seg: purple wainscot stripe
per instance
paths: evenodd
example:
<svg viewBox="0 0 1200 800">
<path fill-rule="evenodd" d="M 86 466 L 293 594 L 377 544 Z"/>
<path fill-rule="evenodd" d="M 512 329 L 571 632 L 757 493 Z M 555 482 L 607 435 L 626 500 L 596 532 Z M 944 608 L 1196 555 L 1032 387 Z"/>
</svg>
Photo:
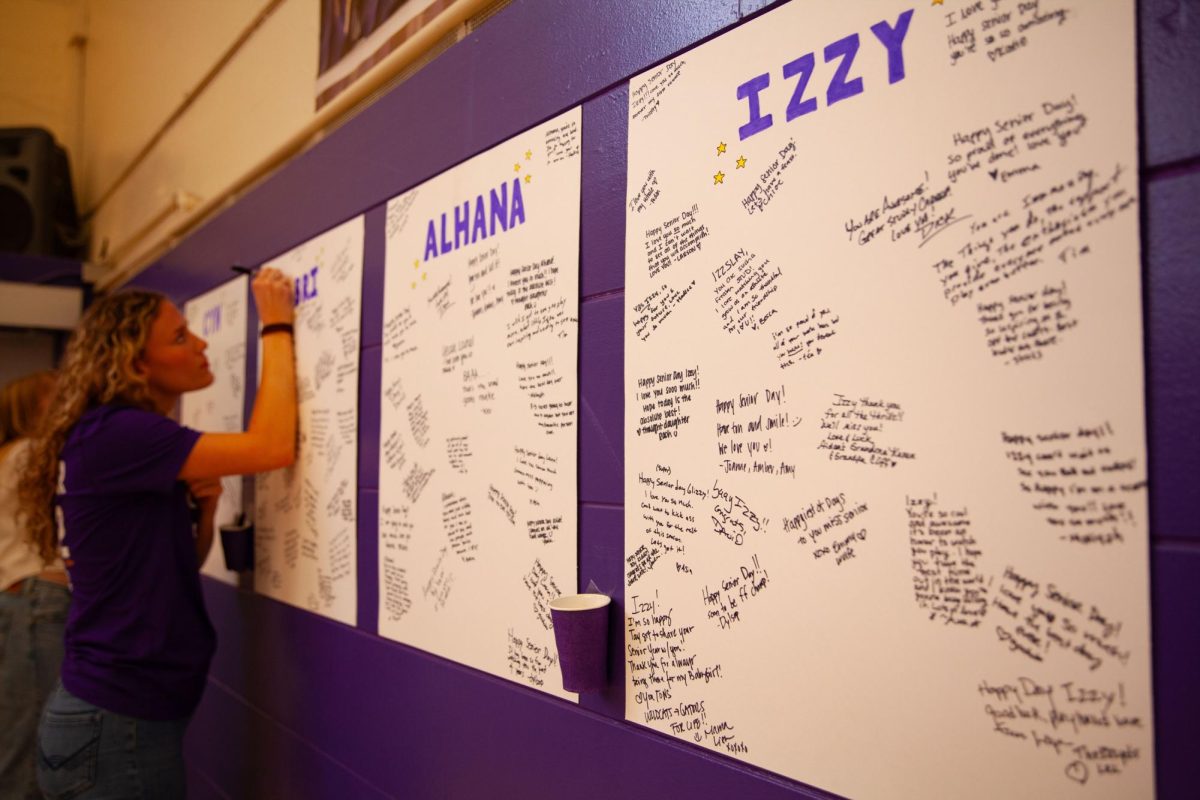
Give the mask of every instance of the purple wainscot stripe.
<svg viewBox="0 0 1200 800">
<path fill-rule="evenodd" d="M 1200 155 L 1200 114 L 1196 112 L 1200 99 L 1200 11 L 1192 0 L 1140 0 L 1138 17 L 1140 45 L 1138 56 L 1141 74 L 1139 84 L 1142 110 L 1144 158 L 1146 166 L 1156 166 Z"/>
<path fill-rule="evenodd" d="M 357 587 L 357 600 L 358 604 L 357 627 L 367 633 L 374 634 L 378 633 L 379 591 L 379 526 L 379 495 L 377 491 L 360 490 L 358 494 Z"/>
<path fill-rule="evenodd" d="M 362 351 L 360 365 L 358 447 L 358 537 L 357 541 L 358 585 L 358 628 L 373 633 L 377 632 L 378 610 L 378 512 L 379 454 L 381 418 L 380 409 L 380 391 L 382 347 L 376 346 Z"/>
<path fill-rule="evenodd" d="M 586 301 L 580 306 L 579 435 L 579 498 L 580 502 L 621 503 L 623 496 L 623 379 L 623 295 L 616 295 L 593 301 Z"/>
<path fill-rule="evenodd" d="M 1200 291 L 1200 227 L 1196 223 L 1196 211 L 1200 206 L 1200 170 L 1189 174 L 1151 181 L 1145 201 L 1148 205 L 1146 236 L 1149 266 L 1146 288 L 1149 415 L 1148 425 L 1152 531 L 1156 536 L 1200 538 L 1200 484 L 1200 377 L 1200 314 L 1196 312 Z"/>
<path fill-rule="evenodd" d="M 580 695 L 580 707 L 617 719 L 624 719 L 625 683 L 624 638 L 625 632 L 624 573 L 624 516 L 622 508 L 583 506 L 579 511 L 579 592 L 587 591 L 590 583 L 594 583 L 599 592 L 612 598 L 608 620 L 608 685 L 605 691 Z"/>
<path fill-rule="evenodd" d="M 624 285 L 625 205 L 628 198 L 626 150 L 627 145 L 628 85 L 624 84 L 612 91 L 585 103 L 582 110 L 583 148 L 581 206 L 588 211 L 582 214 L 580 222 L 580 258 L 581 262 L 580 293 L 583 298 L 620 288 Z"/>
<path fill-rule="evenodd" d="M 360 347 L 365 350 L 382 344 L 385 278 L 386 218 L 386 204 L 381 204 L 364 214 L 364 251 L 361 312 Z"/>
<path fill-rule="evenodd" d="M 358 460 L 358 484 L 360 489 L 379 489 L 379 454 L 381 430 L 381 394 L 382 346 L 373 346 L 362 351 L 359 369 Z"/>
<path fill-rule="evenodd" d="M 1154 666 L 1153 677 L 1158 797 L 1166 799 L 1193 797 L 1200 782 L 1200 761 L 1195 757 L 1200 745 L 1200 684 L 1196 681 L 1200 671 L 1200 638 L 1197 634 L 1197 621 L 1200 616 L 1200 552 L 1193 546 L 1185 547 L 1158 545 L 1152 553 Z"/>
</svg>

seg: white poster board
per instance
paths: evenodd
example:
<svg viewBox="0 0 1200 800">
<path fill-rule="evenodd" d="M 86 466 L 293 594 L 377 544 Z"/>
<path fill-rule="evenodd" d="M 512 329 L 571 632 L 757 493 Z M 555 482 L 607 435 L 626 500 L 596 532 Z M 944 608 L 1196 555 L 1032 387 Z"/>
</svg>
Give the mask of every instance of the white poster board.
<svg viewBox="0 0 1200 800">
<path fill-rule="evenodd" d="M 277 268 L 294 279 L 296 299 L 295 344 L 299 415 L 299 448 L 295 466 L 259 475 L 256 485 L 255 589 L 263 594 L 352 625 L 357 617 L 357 466 L 358 401 L 364 218 L 357 217 L 262 265 Z"/>
<path fill-rule="evenodd" d="M 183 425 L 207 433 L 231 433 L 244 431 L 244 413 L 246 366 L 248 282 L 244 275 L 185 303 L 184 312 L 190 330 L 207 341 L 206 356 L 215 381 L 203 390 L 183 394 L 180 403 L 180 420 Z M 236 585 L 238 574 L 226 569 L 218 530 L 220 526 L 233 523 L 243 510 L 243 476 L 227 476 L 221 479 L 222 491 L 215 518 L 213 544 L 201 570 L 206 575 Z"/>
<path fill-rule="evenodd" d="M 515 137 L 388 202 L 381 415 L 379 553 L 379 634 L 563 697 L 547 603 L 556 596 L 576 591 L 578 262 L 581 114 L 578 107 Z"/>
<path fill-rule="evenodd" d="M 854 798 L 1149 797 L 1153 789 L 1142 343 L 1140 306 L 1133 2 L 992 1 L 789 3 L 634 79 L 630 86 L 626 284 L 626 647 L 628 720 Z"/>
</svg>

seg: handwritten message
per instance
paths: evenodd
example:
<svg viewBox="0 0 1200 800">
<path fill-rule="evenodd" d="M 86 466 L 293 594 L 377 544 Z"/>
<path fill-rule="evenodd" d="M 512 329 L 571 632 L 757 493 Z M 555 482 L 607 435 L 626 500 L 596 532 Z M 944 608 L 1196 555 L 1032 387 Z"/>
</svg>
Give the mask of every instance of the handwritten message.
<svg viewBox="0 0 1200 800">
<path fill-rule="evenodd" d="M 578 321 L 576 316 L 572 316 L 568 310 L 566 300 L 561 298 L 550 303 L 519 314 L 507 323 L 506 344 L 509 347 L 527 342 L 548 333 L 552 333 L 556 336 L 565 335 L 565 329 Z"/>
<path fill-rule="evenodd" d="M 471 504 L 467 499 L 452 492 L 441 494 L 442 506 L 442 523 L 452 550 L 464 562 L 474 561 L 479 549 L 475 539 L 472 523 Z"/>
<path fill-rule="evenodd" d="M 469 471 L 468 466 L 473 455 L 468 436 L 453 436 L 446 439 L 446 448 L 447 460 L 451 468 L 459 474 L 466 475 Z"/>
<path fill-rule="evenodd" d="M 750 215 L 763 212 L 775 198 L 784 184 L 783 175 L 795 162 L 797 154 L 797 147 L 794 139 L 790 139 L 786 145 L 778 151 L 778 155 L 760 175 L 760 181 L 741 201 L 743 209 Z"/>
<path fill-rule="evenodd" d="M 784 532 L 794 535 L 796 543 L 809 552 L 814 560 L 827 559 L 840 566 L 857 556 L 856 547 L 869 536 L 862 517 L 870 510 L 867 502 L 849 502 L 844 491 L 810 500 L 797 511 L 784 518 L 782 524 Z"/>
<path fill-rule="evenodd" d="M 703 604 L 707 619 L 722 629 L 727 629 L 741 621 L 748 605 L 767 589 L 769 582 L 769 574 L 761 566 L 757 555 L 753 555 L 750 564 L 741 567 L 737 573 L 721 579 L 711 587 L 707 583 L 702 590 Z"/>
<path fill-rule="evenodd" d="M 532 610 L 535 617 L 545 630 L 552 630 L 552 621 L 549 606 L 550 602 L 562 594 L 553 578 L 543 565 L 540 559 L 535 559 L 534 564 L 530 571 L 524 575 L 523 582 L 532 599 Z"/>
<path fill-rule="evenodd" d="M 663 65 L 648 77 L 646 81 L 631 91 L 630 104 L 630 115 L 632 120 L 648 120 L 658 112 L 662 105 L 662 99 L 672 85 L 678 81 L 686 65 L 685 60 L 677 59 Z"/>
<path fill-rule="evenodd" d="M 537 301 L 548 296 L 555 286 L 559 269 L 555 264 L 555 256 L 548 256 L 537 261 L 525 264 L 510 270 L 506 290 L 506 298 L 511 305 L 526 311 L 534 309 Z"/>
<path fill-rule="evenodd" d="M 823 343 L 837 335 L 841 317 L 829 308 L 813 309 L 804 316 L 778 330 L 772 331 L 772 351 L 778 361 L 781 370 L 788 368 L 820 356 L 828 345 Z"/>
<path fill-rule="evenodd" d="M 1107 421 L 1093 426 L 1079 426 L 1034 433 L 1001 432 L 1006 458 L 1015 463 L 1021 492 L 1032 496 L 1034 510 L 1041 514 L 1060 540 L 1079 545 L 1111 545 L 1126 542 L 1136 521 L 1135 509 L 1145 495 L 1147 484 L 1137 458 L 1114 455 L 1108 443 L 1116 433 Z"/>
<path fill-rule="evenodd" d="M 632 555 L 626 557 L 626 583 L 631 586 L 652 569 L 661 557 L 670 553 L 675 561 L 675 571 L 691 573 L 686 556 L 688 541 L 698 534 L 697 514 L 705 513 L 700 504 L 707 496 L 707 491 L 691 484 L 664 477 L 665 472 L 652 477 L 644 474 L 638 476 L 642 491 L 639 506 L 643 542 Z"/>
<path fill-rule="evenodd" d="M 963 219 L 955 215 L 955 210 L 951 202 L 952 186 L 931 186 L 927 173 L 922 181 L 891 196 L 885 195 L 879 204 L 861 216 L 847 221 L 844 226 L 850 240 L 860 246 L 880 241 L 886 233 L 887 241 L 896 242 L 915 236 L 921 246 L 938 233 Z"/>
<path fill-rule="evenodd" d="M 653 434 L 660 440 L 678 436 L 679 428 L 688 424 L 691 415 L 683 413 L 693 400 L 693 395 L 700 387 L 699 366 L 663 372 L 644 378 L 639 378 L 635 398 L 640 407 L 636 435 Z"/>
<path fill-rule="evenodd" d="M 1019 206 L 1003 210 L 986 219 L 974 220 L 970 226 L 971 237 L 953 253 L 934 262 L 932 266 L 942 287 L 943 296 L 952 306 L 964 300 L 969 300 L 1016 276 L 1025 274 L 1052 258 L 1068 265 L 1092 253 L 1090 244 L 1082 239 L 1091 228 L 1108 223 L 1133 209 L 1137 205 L 1136 188 L 1124 167 L 1117 165 L 1109 170 L 1082 169 L 1067 177 L 1056 179 L 1024 194 Z"/>
<path fill-rule="evenodd" d="M 522 636 L 517 636 L 510 627 L 507 632 L 508 638 L 508 652 L 507 659 L 510 675 L 520 682 L 537 687 L 545 686 L 547 675 L 558 662 L 557 653 L 547 644 Z"/>
<path fill-rule="evenodd" d="M 544 139 L 547 164 L 555 164 L 573 158 L 577 158 L 580 154 L 580 146 L 579 124 L 577 120 L 571 119 L 549 129 L 545 133 Z"/>
<path fill-rule="evenodd" d="M 635 306 L 634 330 L 639 339 L 647 340 L 665 321 L 695 288 L 696 282 L 694 279 L 680 289 L 673 288 L 663 284 L 657 289 L 653 290 Z"/>
<path fill-rule="evenodd" d="M 875 438 L 890 428 L 903 423 L 905 412 L 900 404 L 882 399 L 865 396 L 854 398 L 839 393 L 834 395 L 834 402 L 824 413 L 821 420 L 821 429 L 825 437 L 818 445 L 819 450 L 827 451 L 829 460 L 874 466 L 883 469 L 891 469 L 916 458 L 916 454 L 897 446 L 885 446 L 878 443 Z"/>
<path fill-rule="evenodd" d="M 661 194 L 656 175 L 654 170 L 650 170 L 642 184 L 641 188 L 631 198 L 628 205 L 630 210 L 636 213 L 640 213 L 653 206 Z"/>
<path fill-rule="evenodd" d="M 906 501 L 914 594 L 918 607 L 928 612 L 929 618 L 946 625 L 978 627 L 985 617 L 988 606 L 988 579 L 980 572 L 978 563 L 983 554 L 982 548 L 972 533 L 972 522 L 967 508 L 941 508 L 936 495 L 926 498 L 908 497 Z"/>
<path fill-rule="evenodd" d="M 1045 31 L 1052 31 L 1064 25 L 1072 13 L 1067 8 L 1039 0 L 973 0 L 956 9 L 949 9 L 943 13 L 950 66 L 955 66 L 962 60 L 985 55 L 989 63 L 993 63 L 1026 49 Z"/>
<path fill-rule="evenodd" d="M 1068 296 L 1066 282 L 1056 285 L 1045 285 L 1039 290 L 1010 294 L 1007 299 L 977 304 L 978 319 L 983 326 L 988 348 L 992 356 L 1003 360 L 1006 365 L 1041 360 L 1046 350 L 1059 344 L 1061 335 L 1077 326 L 1079 320 L 1071 314 L 1072 303 Z"/>
<path fill-rule="evenodd" d="M 717 453 L 721 458 L 721 470 L 725 473 L 743 473 L 771 475 L 795 478 L 796 466 L 793 462 L 760 460 L 775 452 L 774 437 L 799 424 L 800 418 L 793 422 L 790 412 L 783 409 L 787 402 L 785 385 L 740 394 L 715 400 Z"/>
<path fill-rule="evenodd" d="M 780 288 L 779 280 L 782 276 L 782 269 L 772 265 L 770 260 L 740 248 L 716 270 L 712 272 L 714 283 L 714 303 L 723 330 L 728 333 L 739 334 L 749 331 L 756 331 L 777 313 L 777 309 L 766 305 L 768 301 Z"/>
<path fill-rule="evenodd" d="M 996 734 L 1010 741 L 1023 742 L 1040 752 L 1063 763 L 1063 777 L 1082 786 L 1094 778 L 1101 780 L 1121 774 L 1128 766 L 1142 759 L 1143 749 L 1133 743 L 1133 733 L 1149 728 L 1145 714 L 1129 707 L 1124 682 L 1068 681 L 1057 683 L 1022 676 L 1009 680 L 980 680 L 977 692 L 984 704 L 982 709 Z"/>
<path fill-rule="evenodd" d="M 694 204 L 690 209 L 685 210 L 656 226 L 645 231 L 645 250 L 649 277 L 653 277 L 667 268 L 693 254 L 701 251 L 704 239 L 709 235 L 708 228 L 698 222 L 699 206 Z"/>
<path fill-rule="evenodd" d="M 1120 644 L 1123 622 L 1112 618 L 1101 609 L 1053 582 L 1043 582 L 1009 565 L 996 583 L 997 588 L 992 599 L 992 606 L 996 611 L 995 633 L 999 642 L 1008 650 L 1035 662 L 1042 662 L 1052 657 L 1066 660 L 1094 671 L 1109 662 L 1119 665 L 1128 664 L 1130 650 Z"/>
<path fill-rule="evenodd" d="M 439 550 L 437 559 L 431 571 L 430 576 L 422 588 L 422 597 L 429 602 L 434 611 L 440 611 L 447 604 L 455 579 L 446 562 L 449 547 L 444 547 Z"/>
<path fill-rule="evenodd" d="M 1041 171 L 1041 148 L 1066 148 L 1079 137 L 1089 123 L 1087 115 L 1078 110 L 1078 102 L 1073 93 L 1068 97 L 1045 101 L 1036 107 L 1007 114 L 979 126 L 952 132 L 953 148 L 948 156 L 947 179 L 953 184 L 964 176 L 981 170 L 995 182 L 1003 184 L 1028 173 Z M 1038 152 L 1039 158 L 1029 157 Z"/>
<path fill-rule="evenodd" d="M 709 713 L 704 689 L 708 684 L 724 679 L 721 663 L 703 662 L 688 644 L 696 626 L 674 623 L 673 608 L 660 608 L 655 600 L 633 595 L 630 600 L 632 611 L 627 617 L 625 651 L 627 669 L 634 692 L 631 699 L 639 710 L 640 722 L 663 724 L 672 733 L 735 755 L 746 755 L 751 751 L 729 721 Z"/>
</svg>

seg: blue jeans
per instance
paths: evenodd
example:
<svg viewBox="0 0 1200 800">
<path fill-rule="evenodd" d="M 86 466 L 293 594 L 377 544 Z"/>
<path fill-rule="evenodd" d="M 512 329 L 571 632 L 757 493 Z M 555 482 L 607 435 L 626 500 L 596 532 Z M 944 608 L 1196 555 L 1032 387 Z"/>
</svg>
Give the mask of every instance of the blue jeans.
<svg viewBox="0 0 1200 800">
<path fill-rule="evenodd" d="M 59 684 L 51 695 L 43 713 L 38 734 L 38 782 L 45 797 L 51 800 L 133 800 L 177 800 L 186 796 L 186 784 L 183 751 L 183 738 L 189 719 L 169 721 L 148 721 L 109 712 L 75 696 Z"/>
<path fill-rule="evenodd" d="M 42 706 L 58 680 L 63 654 L 63 634 L 71 593 L 62 585 L 33 578 L 19 582 L 20 594 L 0 593 L 0 798 L 19 800 L 41 797 L 35 777 L 36 731 Z"/>
</svg>

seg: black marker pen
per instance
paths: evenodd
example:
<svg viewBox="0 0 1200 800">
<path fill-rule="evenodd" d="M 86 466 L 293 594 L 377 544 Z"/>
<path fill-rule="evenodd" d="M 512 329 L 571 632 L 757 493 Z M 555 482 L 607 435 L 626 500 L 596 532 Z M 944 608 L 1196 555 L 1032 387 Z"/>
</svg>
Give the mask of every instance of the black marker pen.
<svg viewBox="0 0 1200 800">
<path fill-rule="evenodd" d="M 253 275 L 257 270 L 256 268 L 248 267 L 238 264 L 231 265 L 231 270 L 238 274 Z"/>
</svg>

